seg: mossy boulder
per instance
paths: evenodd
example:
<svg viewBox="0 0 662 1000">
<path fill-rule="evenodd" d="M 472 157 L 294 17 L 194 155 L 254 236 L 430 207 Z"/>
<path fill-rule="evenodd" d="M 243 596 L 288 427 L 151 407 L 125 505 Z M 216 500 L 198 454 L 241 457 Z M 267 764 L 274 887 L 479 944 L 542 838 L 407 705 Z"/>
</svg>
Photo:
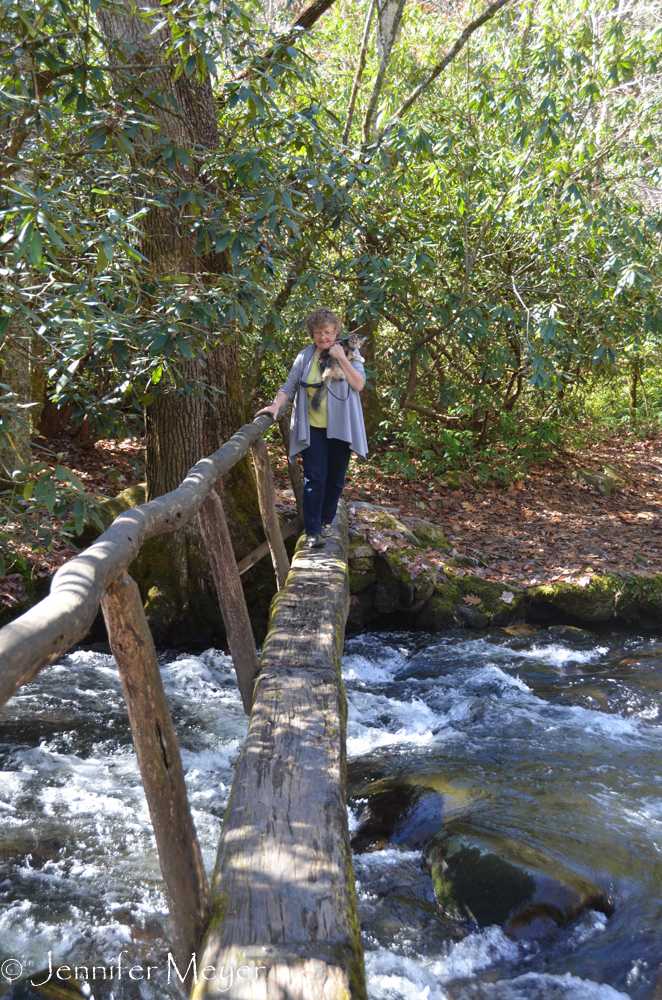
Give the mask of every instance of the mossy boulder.
<svg viewBox="0 0 662 1000">
<path fill-rule="evenodd" d="M 448 471 L 444 474 L 442 484 L 453 490 L 458 490 L 462 488 L 462 474 L 458 471 Z"/>
<path fill-rule="evenodd" d="M 381 554 L 375 562 L 378 588 L 382 586 L 383 596 L 381 602 L 385 610 L 399 610 L 411 612 L 420 610 L 434 592 L 437 572 L 433 569 L 422 570 L 412 577 L 411 565 L 417 550 L 410 549 L 402 551 L 392 551 Z M 391 600 L 391 595 L 395 600 L 394 604 Z M 392 605 L 386 608 L 387 603 Z"/>
<path fill-rule="evenodd" d="M 441 528 L 433 523 L 419 518 L 407 518 L 408 525 L 415 536 L 419 545 L 426 549 L 437 549 L 450 552 L 453 548 L 446 538 Z"/>
<path fill-rule="evenodd" d="M 414 546 L 419 546 L 417 538 L 411 530 L 398 518 L 394 515 L 383 511 L 360 511 L 357 516 L 357 520 L 350 532 L 350 545 L 356 543 L 363 535 L 363 541 L 369 542 L 383 532 L 397 532 L 405 542 Z"/>
<path fill-rule="evenodd" d="M 523 590 L 488 581 L 477 575 L 461 576 L 454 574 L 451 567 L 444 564 L 445 581 L 439 580 L 435 587 L 435 593 L 418 614 L 415 620 L 416 627 L 428 630 L 434 630 L 458 623 L 470 627 L 478 628 L 508 625 L 524 616 L 526 595 Z M 465 596 L 480 597 L 480 604 L 465 604 Z"/>
<path fill-rule="evenodd" d="M 547 938 L 576 919 L 589 908 L 611 915 L 613 908 L 604 891 L 583 876 L 533 849 L 497 834 L 478 830 L 460 821 L 450 823 L 428 843 L 425 854 L 431 872 L 437 900 L 450 918 L 482 928 L 495 924 L 505 928 L 512 937 L 530 939 Z"/>
<path fill-rule="evenodd" d="M 97 513 L 103 525 L 103 531 L 107 530 L 118 515 L 146 502 L 146 484 L 142 483 L 127 488 L 114 497 L 102 501 L 97 508 Z M 96 523 L 92 522 L 86 525 L 81 535 L 74 539 L 76 545 L 80 548 L 86 548 L 96 540 L 102 532 Z"/>
<path fill-rule="evenodd" d="M 602 622 L 612 620 L 617 617 L 632 623 L 638 622 L 645 627 L 662 627 L 662 574 L 640 575 L 633 573 L 624 578 L 611 574 L 595 574 L 576 583 L 562 581 L 530 588 L 527 593 L 530 617 L 543 616 L 551 610 L 558 616 L 585 622 Z"/>
<path fill-rule="evenodd" d="M 376 575 L 372 566 L 369 571 L 355 570 L 350 566 L 349 571 L 349 578 L 350 594 L 357 594 L 365 589 L 375 582 Z"/>
<path fill-rule="evenodd" d="M 413 623 L 415 628 L 427 631 L 435 631 L 447 627 L 451 627 L 457 624 L 455 615 L 456 601 L 446 593 L 444 588 L 436 587 L 436 591 L 417 614 Z"/>
<path fill-rule="evenodd" d="M 603 473 L 595 472 L 590 472 L 586 470 L 576 470 L 571 475 L 576 481 L 590 486 L 603 496 L 610 496 L 617 493 L 617 481 L 611 476 Z"/>
<path fill-rule="evenodd" d="M 459 621 L 468 627 L 478 629 L 487 628 L 490 623 L 490 618 L 476 607 L 460 605 L 456 609 L 456 615 Z"/>
</svg>

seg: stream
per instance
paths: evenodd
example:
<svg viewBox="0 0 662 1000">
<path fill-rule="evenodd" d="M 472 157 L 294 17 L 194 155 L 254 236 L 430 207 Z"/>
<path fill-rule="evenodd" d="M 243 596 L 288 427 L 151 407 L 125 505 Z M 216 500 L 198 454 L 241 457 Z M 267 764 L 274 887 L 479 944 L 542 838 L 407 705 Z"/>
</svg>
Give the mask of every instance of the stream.
<svg viewBox="0 0 662 1000">
<path fill-rule="evenodd" d="M 348 702 L 348 795 L 358 897 L 370 1000 L 654 1000 L 662 959 L 662 780 L 661 729 L 662 641 L 659 636 L 524 627 L 507 630 L 369 634 L 347 637 L 343 666 Z M 97 967 L 92 993 L 97 1000 L 181 998 L 174 971 L 168 966 L 169 922 L 151 826 L 131 741 L 121 688 L 111 655 L 92 650 L 73 652 L 21 690 L 0 713 L 0 995 L 20 992 L 13 983 L 54 965 Z M 199 655 L 160 655 L 162 673 L 181 747 L 190 801 L 208 872 L 212 871 L 221 823 L 246 725 L 229 656 L 211 649 Z M 515 923 L 499 925 L 468 896 L 457 910 L 458 893 L 470 884 L 450 853 L 459 843 L 472 864 L 526 868 L 514 874 L 546 892 L 544 905 Z M 583 899 L 567 919 L 556 918 L 558 899 Z M 125 975 L 117 979 L 117 957 L 121 952 Z M 446 892 L 446 913 L 437 899 Z"/>
</svg>

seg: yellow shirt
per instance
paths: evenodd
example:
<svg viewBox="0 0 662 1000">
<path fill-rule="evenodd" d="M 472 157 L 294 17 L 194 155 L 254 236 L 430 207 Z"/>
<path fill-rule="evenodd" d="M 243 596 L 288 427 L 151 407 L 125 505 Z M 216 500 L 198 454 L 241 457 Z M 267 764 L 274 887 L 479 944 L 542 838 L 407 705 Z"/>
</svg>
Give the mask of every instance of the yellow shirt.
<svg viewBox="0 0 662 1000">
<path fill-rule="evenodd" d="M 312 408 L 312 399 L 318 389 L 314 388 L 307 388 L 308 401 L 309 423 L 312 427 L 327 428 L 327 394 L 326 390 L 324 391 L 321 404 L 319 409 Z M 316 352 L 307 374 L 304 379 L 307 383 L 312 384 L 321 383 L 322 379 L 322 373 L 319 364 L 319 357 Z"/>
</svg>

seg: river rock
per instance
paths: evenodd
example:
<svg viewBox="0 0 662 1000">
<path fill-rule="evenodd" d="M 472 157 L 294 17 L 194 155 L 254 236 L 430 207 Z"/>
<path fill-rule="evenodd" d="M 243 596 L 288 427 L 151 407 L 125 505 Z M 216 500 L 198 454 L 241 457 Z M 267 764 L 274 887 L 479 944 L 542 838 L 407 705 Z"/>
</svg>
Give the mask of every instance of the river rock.
<svg viewBox="0 0 662 1000">
<path fill-rule="evenodd" d="M 374 550 L 368 544 L 358 544 L 356 545 L 350 544 L 348 554 L 349 561 L 351 562 L 356 559 L 373 559 L 375 555 Z"/>
<path fill-rule="evenodd" d="M 495 924 L 501 926 L 515 939 L 538 940 L 548 938 L 580 916 L 588 908 L 612 915 L 613 907 L 602 890 L 574 872 L 563 870 L 550 858 L 498 835 L 473 830 L 463 823 L 451 823 L 428 843 L 425 856 L 431 869 L 436 896 L 444 911 L 455 920 L 470 923 L 482 928 Z"/>
<path fill-rule="evenodd" d="M 349 567 L 356 573 L 362 574 L 371 573 L 374 567 L 373 557 L 369 557 L 363 558 L 359 557 L 355 557 L 349 560 Z"/>
<path fill-rule="evenodd" d="M 474 607 L 459 605 L 455 608 L 455 613 L 460 623 L 468 627 L 478 629 L 486 628 L 490 624 L 490 619 L 481 611 Z"/>
<path fill-rule="evenodd" d="M 402 610 L 412 612 L 420 610 L 434 592 L 437 572 L 433 569 L 424 570 L 412 578 L 409 571 L 409 563 L 405 559 L 411 560 L 417 555 L 417 550 L 409 550 L 385 551 L 375 562 L 377 572 L 378 600 L 384 610 Z M 397 594 L 396 604 L 391 604 L 393 594 Z M 383 589 L 379 593 L 380 583 Z"/>
<path fill-rule="evenodd" d="M 380 788 L 367 797 L 367 801 L 361 802 L 357 816 L 358 828 L 352 836 L 352 848 L 358 852 L 384 847 L 388 844 L 411 850 L 420 848 L 441 828 L 443 820 L 443 797 L 436 791 L 406 783 L 400 783 Z"/>
<path fill-rule="evenodd" d="M 381 864 L 381 851 L 354 856 L 354 865 L 360 900 L 359 910 L 362 930 L 368 940 L 376 942 L 378 947 L 391 950 L 396 942 L 402 942 L 407 949 L 407 954 L 438 956 L 448 944 L 449 934 L 448 920 L 444 917 L 436 900 L 429 871 L 420 857 L 414 859 L 409 854 L 396 859 L 392 855 Z M 451 934 L 455 931 L 458 938 L 464 937 L 464 929 L 451 927 Z"/>
</svg>

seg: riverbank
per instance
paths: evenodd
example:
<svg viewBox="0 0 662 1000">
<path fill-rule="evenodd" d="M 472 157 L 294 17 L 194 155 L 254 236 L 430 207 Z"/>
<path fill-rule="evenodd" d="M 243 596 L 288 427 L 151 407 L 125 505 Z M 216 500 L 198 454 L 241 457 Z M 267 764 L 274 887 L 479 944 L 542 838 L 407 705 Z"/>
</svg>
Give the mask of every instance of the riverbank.
<svg viewBox="0 0 662 1000">
<path fill-rule="evenodd" d="M 413 480 L 384 472 L 378 454 L 376 460 L 365 463 L 352 459 L 345 496 L 349 506 L 368 504 L 386 508 L 406 521 L 414 516 L 440 527 L 454 555 L 445 554 L 445 563 L 459 578 L 478 577 L 487 584 L 502 585 L 506 589 L 555 588 L 559 609 L 567 607 L 566 593 L 590 595 L 597 584 L 591 582 L 605 579 L 610 601 L 625 587 L 655 589 L 662 569 L 662 460 L 657 439 L 639 440 L 625 434 L 579 453 L 566 453 L 546 465 L 532 465 L 519 482 L 507 484 L 495 479 L 481 482 L 460 471 L 444 479 L 421 476 Z M 77 474 L 90 492 L 108 498 L 143 481 L 142 443 L 104 441 L 84 450 L 68 437 L 47 444 Z M 57 540 L 52 553 L 32 553 L 27 545 L 20 551 L 30 570 L 0 578 L 0 604 L 6 615 L 46 592 L 50 575 L 77 551 L 74 546 Z M 288 518 L 295 512 L 282 446 L 274 440 L 271 445 L 279 513 Z M 582 470 L 609 478 L 615 492 L 605 496 L 595 487 L 572 477 Z M 580 619 L 595 622 L 594 616 Z"/>
</svg>

